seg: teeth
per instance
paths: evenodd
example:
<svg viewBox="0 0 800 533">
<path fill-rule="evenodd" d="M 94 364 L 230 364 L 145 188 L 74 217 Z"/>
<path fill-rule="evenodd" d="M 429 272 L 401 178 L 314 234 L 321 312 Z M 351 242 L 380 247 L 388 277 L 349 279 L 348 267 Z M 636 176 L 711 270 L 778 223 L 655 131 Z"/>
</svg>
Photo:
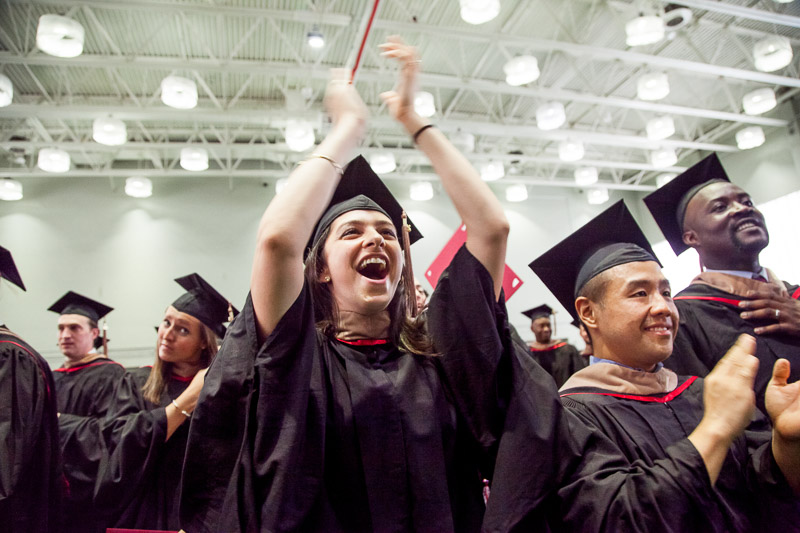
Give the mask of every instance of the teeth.
<svg viewBox="0 0 800 533">
<path fill-rule="evenodd" d="M 359 266 L 359 270 L 364 268 L 370 264 L 379 264 L 382 268 L 386 268 L 386 262 L 384 259 L 377 257 L 372 257 L 374 258 L 369 258 L 362 261 Z"/>
</svg>

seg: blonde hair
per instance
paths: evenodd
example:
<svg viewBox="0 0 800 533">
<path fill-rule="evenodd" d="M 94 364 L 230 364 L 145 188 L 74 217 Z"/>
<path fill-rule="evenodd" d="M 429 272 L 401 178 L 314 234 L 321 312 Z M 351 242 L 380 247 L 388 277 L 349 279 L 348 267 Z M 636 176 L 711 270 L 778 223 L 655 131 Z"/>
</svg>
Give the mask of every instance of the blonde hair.
<svg viewBox="0 0 800 533">
<path fill-rule="evenodd" d="M 142 392 L 145 399 L 154 404 L 159 405 L 168 380 L 172 373 L 172 363 L 162 361 L 156 353 L 156 358 L 147 380 L 142 388 Z M 198 321 L 201 328 L 202 341 L 206 344 L 201 353 L 201 358 L 200 362 L 201 368 L 207 368 L 210 364 L 218 350 L 219 339 L 215 333 L 209 328 Z"/>
</svg>

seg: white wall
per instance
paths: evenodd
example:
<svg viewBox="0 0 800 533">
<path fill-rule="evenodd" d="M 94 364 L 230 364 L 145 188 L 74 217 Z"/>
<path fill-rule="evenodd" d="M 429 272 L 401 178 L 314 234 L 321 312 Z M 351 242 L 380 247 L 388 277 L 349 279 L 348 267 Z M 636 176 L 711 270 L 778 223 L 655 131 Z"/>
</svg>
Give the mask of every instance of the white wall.
<svg viewBox="0 0 800 533">
<path fill-rule="evenodd" d="M 0 283 L 0 319 L 29 342 L 55 365 L 61 364 L 56 345 L 56 315 L 45 310 L 69 289 L 116 307 L 108 318 L 111 356 L 126 365 L 147 364 L 153 360 L 155 336 L 153 326 L 159 324 L 164 308 L 183 292 L 173 278 L 197 271 L 240 308 L 246 296 L 256 228 L 262 211 L 273 194 L 272 185 L 265 189 L 260 180 L 237 180 L 232 188 L 227 180 L 198 177 L 154 180 L 154 195 L 148 199 L 132 199 L 123 194 L 122 183 L 96 179 L 24 179 L 25 198 L 19 202 L 0 202 L 0 244 L 12 251 L 29 292 L 23 292 L 7 282 Z M 531 189 L 528 201 L 516 204 L 504 203 L 511 225 L 507 262 L 524 283 L 508 304 L 511 320 L 525 339 L 532 338 L 528 321 L 520 311 L 545 302 L 559 310 L 556 320 L 557 335 L 583 346 L 566 313 L 527 266 L 532 260 L 622 196 L 612 191 L 609 204 L 589 207 L 581 190 L 540 187 Z M 733 181 L 745 187 L 761 203 L 800 189 L 797 136 L 774 134 L 763 148 L 721 157 Z M 413 249 L 414 266 L 419 279 L 460 223 L 457 213 L 439 188 L 433 201 L 421 203 L 409 201 L 406 184 L 393 179 L 388 183 L 425 236 Z M 664 240 L 641 201 L 643 194 L 628 193 L 623 196 L 650 240 Z M 497 195 L 503 198 L 503 185 L 493 185 Z"/>
</svg>

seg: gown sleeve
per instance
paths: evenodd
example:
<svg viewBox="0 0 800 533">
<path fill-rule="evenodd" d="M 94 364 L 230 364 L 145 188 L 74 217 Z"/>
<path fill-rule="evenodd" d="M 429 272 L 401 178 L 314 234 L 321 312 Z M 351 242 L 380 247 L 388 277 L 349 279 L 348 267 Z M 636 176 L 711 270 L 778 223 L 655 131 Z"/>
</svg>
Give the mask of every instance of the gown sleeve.
<svg viewBox="0 0 800 533">
<path fill-rule="evenodd" d="M 441 355 L 437 358 L 443 382 L 457 410 L 484 454 L 485 476 L 491 479 L 491 492 L 484 520 L 484 529 L 488 531 L 507 531 L 519 524 L 520 530 L 544 530 L 544 503 L 562 476 L 566 465 L 562 458 L 561 442 L 569 437 L 569 429 L 565 424 L 562 408 L 553 379 L 530 356 L 527 350 L 513 342 L 503 296 L 496 302 L 491 275 L 465 246 L 458 251 L 450 265 L 440 278 L 431 300 L 429 328 L 436 349 Z"/>
<path fill-rule="evenodd" d="M 642 532 L 691 530 L 698 527 L 704 530 L 712 525 L 725 523 L 717 507 L 712 504 L 716 499 L 703 459 L 690 441 L 684 438 L 667 447 L 665 456 L 647 463 L 641 460 L 629 462 L 622 451 L 603 433 L 602 428 L 590 409 L 568 398 L 562 398 L 573 427 L 573 444 L 582 457 L 575 465 L 558 492 L 558 505 L 561 523 L 573 531 L 623 531 Z"/>
<path fill-rule="evenodd" d="M 744 482 L 748 488 L 748 493 L 752 496 L 754 505 L 758 512 L 759 527 L 765 531 L 787 531 L 800 530 L 800 498 L 790 487 L 773 456 L 771 443 L 771 423 L 760 411 L 756 411 L 753 421 L 738 442 L 743 443 L 746 455 L 746 473 Z"/>
<path fill-rule="evenodd" d="M 57 531 L 56 511 L 60 510 L 61 492 L 60 463 L 58 459 L 56 413 L 53 381 L 49 371 L 36 360 L 37 356 L 15 342 L 0 342 L 0 523 L 5 531 L 13 533 L 33 531 Z"/>
<path fill-rule="evenodd" d="M 263 529 L 297 530 L 316 499 L 322 480 L 324 449 L 324 421 L 312 391 L 319 393 L 319 341 L 315 326 L 310 292 L 305 285 L 300 295 L 260 347 L 257 342 L 255 314 L 250 297 L 228 333 L 212 367 L 210 386 L 203 390 L 190 431 L 184 473 L 181 508 L 182 526 L 189 531 L 247 531 Z M 211 452 L 210 458 L 202 454 L 212 446 L 227 449 Z"/>
</svg>

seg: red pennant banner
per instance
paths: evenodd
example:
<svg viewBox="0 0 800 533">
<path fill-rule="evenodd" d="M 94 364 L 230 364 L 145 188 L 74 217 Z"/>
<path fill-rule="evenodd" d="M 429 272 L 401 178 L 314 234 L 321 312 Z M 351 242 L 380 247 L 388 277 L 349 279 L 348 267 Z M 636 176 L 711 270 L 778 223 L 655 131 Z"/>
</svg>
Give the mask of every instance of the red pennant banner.
<svg viewBox="0 0 800 533">
<path fill-rule="evenodd" d="M 449 265 L 456 253 L 465 242 L 467 237 L 466 226 L 462 224 L 456 231 L 426 271 L 425 276 L 433 288 L 435 288 L 439 278 L 444 271 Z M 520 288 L 523 282 L 510 267 L 506 264 L 504 269 L 503 288 L 506 301 Z"/>
</svg>

